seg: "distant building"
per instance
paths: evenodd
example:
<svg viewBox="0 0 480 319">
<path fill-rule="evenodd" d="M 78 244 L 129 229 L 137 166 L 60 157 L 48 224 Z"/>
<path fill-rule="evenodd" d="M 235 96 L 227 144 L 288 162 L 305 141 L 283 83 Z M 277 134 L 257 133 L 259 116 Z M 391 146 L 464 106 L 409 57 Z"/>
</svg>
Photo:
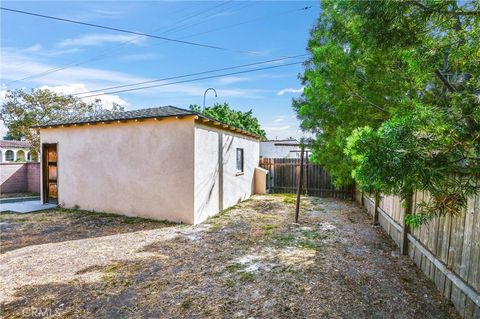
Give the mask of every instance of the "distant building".
<svg viewBox="0 0 480 319">
<path fill-rule="evenodd" d="M 37 156 L 32 152 L 30 143 L 26 141 L 6 140 L 0 140 L 0 162 L 23 162 L 38 161 Z"/>
<path fill-rule="evenodd" d="M 300 142 L 294 139 L 287 140 L 274 140 L 262 141 L 260 144 L 260 158 L 299 158 L 300 154 L 300 148 L 298 145 Z"/>
</svg>

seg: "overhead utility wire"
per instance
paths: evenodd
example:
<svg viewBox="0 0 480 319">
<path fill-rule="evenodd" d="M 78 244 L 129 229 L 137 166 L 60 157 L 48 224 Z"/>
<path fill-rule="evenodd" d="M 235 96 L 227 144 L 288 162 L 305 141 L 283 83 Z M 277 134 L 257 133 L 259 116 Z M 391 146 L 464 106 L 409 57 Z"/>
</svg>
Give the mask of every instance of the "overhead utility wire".
<svg viewBox="0 0 480 319">
<path fill-rule="evenodd" d="M 98 92 L 102 92 L 115 89 L 134 86 L 151 83 L 170 80 L 199 75 L 218 72 L 223 71 L 240 68 L 257 65 L 265 64 L 284 60 L 302 57 L 309 55 L 307 54 L 301 54 L 303 55 L 298 55 L 264 61 L 228 67 L 206 71 L 204 71 L 188 74 L 152 80 L 140 82 L 129 84 L 115 86 L 99 89 L 73 94 L 74 95 L 80 95 L 93 93 Z"/>
<path fill-rule="evenodd" d="M 10 84 L 23 81 L 45 76 L 49 74 L 55 73 L 72 67 L 82 65 L 94 61 L 99 60 L 106 56 L 111 52 L 122 47 L 127 44 L 136 41 L 144 36 L 138 36 L 134 38 L 123 42 L 113 47 L 102 50 L 103 52 L 90 58 L 79 61 L 74 61 L 63 65 L 59 67 L 49 69 L 23 78 L 10 81 L 5 84 Z M 232 1 L 226 1 L 205 10 L 197 11 L 193 14 L 189 16 L 183 18 L 177 21 L 176 24 L 181 24 L 185 21 L 198 16 L 231 2 Z M 160 34 L 164 34 L 169 32 L 171 28 L 163 32 Z M 156 32 L 162 28 L 158 28 L 151 31 Z"/>
<path fill-rule="evenodd" d="M 209 79 L 222 77 L 234 75 L 247 73 L 276 68 L 284 67 L 294 65 L 302 64 L 304 62 L 294 62 L 292 63 L 260 68 L 235 72 L 198 78 L 179 81 L 159 84 L 155 85 L 147 86 L 136 88 L 121 90 L 109 92 L 90 95 L 81 97 L 82 98 L 86 98 L 100 96 L 108 94 L 111 94 L 127 92 L 146 89 L 171 85 L 177 84 L 197 81 Z"/>
<path fill-rule="evenodd" d="M 200 35 L 207 34 L 212 32 L 216 32 L 221 30 L 235 27 L 253 22 L 271 17 L 271 15 L 262 15 L 264 16 L 260 16 L 244 21 L 228 25 L 217 28 L 214 28 L 209 30 L 203 31 L 183 37 L 181 39 L 185 39 Z M 298 9 L 284 11 L 277 14 L 285 14 L 297 12 L 304 11 L 308 10 L 312 8 L 312 6 L 308 6 Z"/>
<path fill-rule="evenodd" d="M 174 33 L 180 32 L 188 29 L 192 27 L 200 25 L 205 23 L 206 21 L 205 20 L 201 20 L 201 21 L 192 22 L 192 23 L 181 26 L 175 26 L 170 29 L 172 30 L 167 31 L 166 34 L 162 34 L 165 35 L 169 35 L 173 32 Z M 237 11 L 242 10 L 246 8 L 255 4 L 254 2 L 250 2 L 252 3 L 243 4 L 242 6 L 241 2 L 239 7 L 238 4 L 234 4 L 234 7 L 230 7 L 229 11 L 235 7 L 236 12 Z M 224 12 L 217 12 L 219 13 L 214 13 L 209 16 L 211 16 L 216 17 L 214 16 L 222 13 Z"/>
<path fill-rule="evenodd" d="M 111 52 L 122 47 L 127 44 L 136 41 L 144 36 L 138 36 L 134 38 L 123 42 L 113 47 L 101 51 L 103 52 L 90 58 L 75 62 L 75 61 L 65 64 L 59 67 L 49 69 L 23 78 L 10 81 L 6 83 L 8 85 L 14 83 L 41 77 L 67 69 L 71 67 L 76 66 L 82 65 L 94 61 L 99 60 L 106 56 Z M 203 14 L 226 4 L 232 1 L 226 1 L 205 10 L 198 11 L 191 15 L 181 19 L 175 23 L 180 24 L 190 19 Z M 168 29 L 160 34 L 168 33 L 170 29 Z M 156 32 L 162 28 L 158 28 L 151 31 Z"/>
<path fill-rule="evenodd" d="M 2 7 L 0 7 L 1 10 L 34 16 L 49 19 L 92 27 L 115 31 L 125 33 L 133 34 L 142 36 L 149 37 L 171 42 L 189 45 L 201 47 L 218 50 L 235 52 L 240 53 L 249 54 L 253 54 L 257 55 L 260 53 L 251 51 L 243 50 L 231 49 L 223 47 L 212 45 L 195 42 L 188 41 L 176 39 L 139 32 L 96 24 L 84 22 L 63 18 L 46 15 L 30 12 Z"/>
</svg>

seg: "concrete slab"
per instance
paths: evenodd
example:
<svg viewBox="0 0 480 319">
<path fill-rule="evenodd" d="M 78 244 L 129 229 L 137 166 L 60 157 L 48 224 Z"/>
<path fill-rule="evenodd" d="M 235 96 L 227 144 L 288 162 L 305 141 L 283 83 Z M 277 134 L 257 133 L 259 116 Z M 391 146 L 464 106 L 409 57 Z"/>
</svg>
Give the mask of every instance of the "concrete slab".
<svg viewBox="0 0 480 319">
<path fill-rule="evenodd" d="M 57 205 L 53 204 L 42 204 L 41 201 L 37 200 L 31 200 L 33 201 L 28 201 L 8 203 L 4 203 L 0 204 L 0 212 L 9 211 L 20 213 L 26 213 L 43 210 L 49 209 L 57 207 Z"/>
<path fill-rule="evenodd" d="M 0 204 L 17 202 L 28 201 L 38 201 L 40 200 L 40 196 L 30 196 L 28 197 L 16 197 L 0 199 Z"/>
</svg>

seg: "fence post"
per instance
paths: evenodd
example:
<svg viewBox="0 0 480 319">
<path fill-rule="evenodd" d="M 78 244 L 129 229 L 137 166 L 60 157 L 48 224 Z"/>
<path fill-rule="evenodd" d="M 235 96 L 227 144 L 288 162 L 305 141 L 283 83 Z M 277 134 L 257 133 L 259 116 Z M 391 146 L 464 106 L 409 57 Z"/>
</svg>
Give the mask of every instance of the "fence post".
<svg viewBox="0 0 480 319">
<path fill-rule="evenodd" d="M 374 205 L 373 222 L 374 225 L 377 225 L 379 221 L 378 214 L 379 214 L 378 209 L 379 211 L 380 198 L 381 200 L 380 194 L 376 193 L 375 194 L 374 200 L 375 198 Z"/>
<path fill-rule="evenodd" d="M 302 189 L 303 170 L 304 152 L 304 145 L 301 146 L 300 165 L 300 171 L 298 176 L 297 193 L 296 204 L 295 219 L 295 223 L 298 223 L 299 217 L 300 201 L 300 197 Z"/>
<path fill-rule="evenodd" d="M 400 250 L 401 254 L 406 255 L 408 254 L 408 243 L 409 245 L 408 235 L 410 232 L 410 226 L 406 224 L 405 220 L 407 215 L 412 213 L 413 205 L 413 192 L 409 192 L 405 199 L 405 201 L 404 214 L 402 222 L 402 238 Z"/>
</svg>

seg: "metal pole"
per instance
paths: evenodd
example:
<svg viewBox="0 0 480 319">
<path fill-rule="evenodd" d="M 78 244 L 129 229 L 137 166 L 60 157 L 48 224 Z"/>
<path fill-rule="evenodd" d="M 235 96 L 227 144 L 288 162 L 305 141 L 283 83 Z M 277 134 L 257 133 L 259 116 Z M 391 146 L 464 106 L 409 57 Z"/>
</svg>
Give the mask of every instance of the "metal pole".
<svg viewBox="0 0 480 319">
<path fill-rule="evenodd" d="M 309 196 L 308 195 L 308 191 L 309 173 L 309 150 L 305 151 L 305 186 L 305 195 Z"/>
<path fill-rule="evenodd" d="M 209 88 L 205 90 L 204 94 L 203 105 L 203 109 L 205 109 L 205 100 L 206 94 L 209 90 L 213 90 L 215 93 L 215 97 L 217 97 L 217 93 L 215 89 L 213 88 Z"/>
<path fill-rule="evenodd" d="M 295 219 L 295 223 L 298 223 L 299 217 L 300 201 L 300 197 L 302 188 L 303 172 L 304 151 L 304 145 L 301 145 L 300 165 L 300 169 L 299 176 L 297 183 L 297 195 L 296 204 Z"/>
</svg>

